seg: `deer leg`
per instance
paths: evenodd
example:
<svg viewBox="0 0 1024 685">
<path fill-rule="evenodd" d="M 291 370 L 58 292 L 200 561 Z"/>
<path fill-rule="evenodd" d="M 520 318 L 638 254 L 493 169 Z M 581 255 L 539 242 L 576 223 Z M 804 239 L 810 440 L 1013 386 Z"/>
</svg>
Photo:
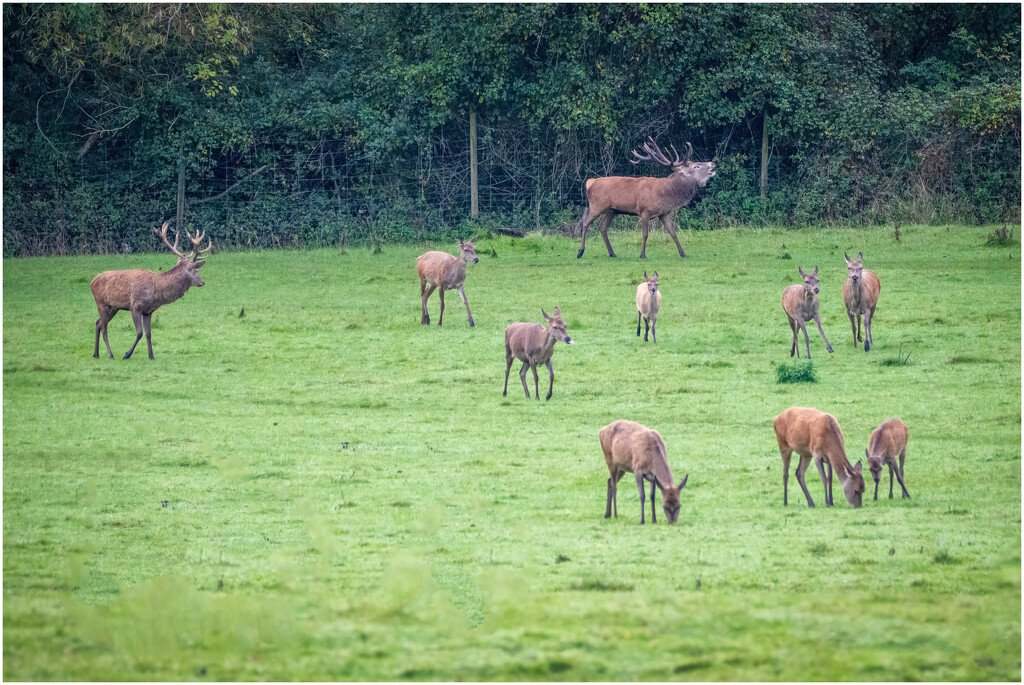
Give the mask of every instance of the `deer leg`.
<svg viewBox="0 0 1024 685">
<path fill-rule="evenodd" d="M 635 474 L 638 488 L 639 489 L 641 505 L 641 525 L 645 525 L 645 490 L 642 473 Z"/>
<path fill-rule="evenodd" d="M 526 381 L 526 370 L 529 362 L 524 361 L 519 373 L 526 396 L 528 400 L 530 397 Z"/>
<path fill-rule="evenodd" d="M 645 317 L 644 322 L 644 342 L 650 341 L 648 337 L 650 328 L 650 322 Z"/>
<path fill-rule="evenodd" d="M 549 390 L 545 399 L 549 401 L 552 395 L 553 385 L 553 368 L 551 360 L 549 359 L 546 364 L 549 372 Z"/>
<path fill-rule="evenodd" d="M 506 363 L 505 382 L 503 392 L 503 396 L 507 396 L 507 386 L 510 370 L 512 364 L 513 356 L 510 347 L 506 344 Z"/>
<path fill-rule="evenodd" d="M 821 323 L 819 314 L 815 312 L 814 318 L 821 336 L 826 343 L 826 346 L 828 353 L 832 354 L 834 350 L 833 349 L 824 333 Z"/>
<path fill-rule="evenodd" d="M 857 338 L 859 341 L 863 341 L 862 331 L 861 328 L 862 315 L 859 311 L 856 316 L 857 316 Z"/>
<path fill-rule="evenodd" d="M 788 486 L 789 470 L 792 452 L 791 448 L 786 447 L 779 450 L 782 454 L 783 468 L 784 496 L 784 506 L 788 506 Z"/>
<path fill-rule="evenodd" d="M 132 310 L 131 312 L 134 325 L 136 329 L 137 335 L 136 339 L 131 348 L 124 354 L 124 359 L 129 359 L 132 355 L 138 343 L 141 339 L 144 333 L 142 323 L 142 315 L 140 310 Z"/>
<path fill-rule="evenodd" d="M 535 381 L 535 398 L 539 401 L 539 388 L 538 390 L 539 382 L 537 368 L 536 364 L 532 363 L 530 367 Z"/>
<path fill-rule="evenodd" d="M 586 235 L 590 225 L 597 217 L 597 215 L 591 215 L 589 204 L 581 221 L 581 244 L 577 256 L 578 259 L 583 256 L 585 248 Z"/>
<path fill-rule="evenodd" d="M 899 482 L 903 491 L 903 496 L 906 498 L 910 498 L 909 493 L 905 487 L 904 480 L 905 475 L 904 466 L 905 453 L 905 449 L 900 453 L 899 469 L 898 474 Z"/>
<path fill-rule="evenodd" d="M 680 257 L 685 259 L 686 255 L 678 239 L 675 227 L 668 214 L 665 214 L 660 217 L 662 224 L 675 243 Z"/>
<path fill-rule="evenodd" d="M 109 322 L 116 314 L 118 310 L 110 311 L 110 307 L 104 307 L 100 312 L 100 317 L 97 321 L 96 328 L 96 340 L 94 352 L 94 357 L 98 359 L 99 353 L 99 338 L 101 333 L 108 352 L 108 356 L 111 360 L 114 358 L 109 344 L 107 331 Z"/>
<path fill-rule="evenodd" d="M 152 313 L 148 314 L 143 314 L 142 319 L 145 335 L 147 341 L 148 353 L 149 359 L 154 359 L 153 351 L 151 341 L 151 319 Z"/>
<path fill-rule="evenodd" d="M 873 341 L 871 334 L 871 320 L 873 312 L 869 311 L 864 314 L 864 351 L 868 352 Z"/>
<path fill-rule="evenodd" d="M 614 485 L 613 478 L 609 477 L 607 481 L 607 488 L 606 511 L 604 517 L 607 519 L 612 517 L 612 504 Z"/>
<path fill-rule="evenodd" d="M 617 483 L 621 480 L 625 473 L 624 471 L 620 471 L 616 473 L 614 478 L 613 489 L 613 500 L 614 516 L 617 520 Z"/>
<path fill-rule="evenodd" d="M 641 323 L 642 318 L 642 314 L 638 311 L 638 318 L 637 333 L 637 337 L 641 336 L 640 335 Z"/>
<path fill-rule="evenodd" d="M 614 218 L 614 214 L 608 213 L 602 219 L 599 228 L 608 251 L 609 257 L 613 258 L 617 257 L 612 248 L 608 236 L 608 230 Z"/>
<path fill-rule="evenodd" d="M 872 328 L 873 318 L 875 307 L 873 306 L 870 310 L 868 317 L 868 322 L 867 333 L 869 341 L 873 346 L 873 337 Z"/>
<path fill-rule="evenodd" d="M 429 325 L 430 319 L 427 307 L 427 302 L 431 294 L 432 294 L 436 287 L 435 285 L 431 285 L 424 290 L 425 286 L 425 282 L 421 278 L 421 292 L 422 310 L 421 325 Z"/>
<path fill-rule="evenodd" d="M 790 354 L 791 358 L 795 354 L 799 360 L 798 339 L 798 328 L 794 319 L 787 314 L 787 318 L 793 334 L 793 339 Z"/>
<path fill-rule="evenodd" d="M 809 507 L 813 508 L 815 506 L 806 485 L 804 475 L 811 461 L 811 457 L 806 457 L 800 454 L 800 459 L 795 472 L 797 480 L 801 487 L 806 498 Z"/>
<path fill-rule="evenodd" d="M 848 317 L 850 321 L 853 338 L 853 346 L 855 350 L 857 347 L 857 327 L 855 321 L 855 315 L 851 312 L 848 311 Z"/>
<path fill-rule="evenodd" d="M 640 224 L 642 235 L 642 248 L 640 258 L 644 259 L 646 258 L 645 251 L 648 238 L 650 216 L 641 213 L 640 218 Z"/>
<path fill-rule="evenodd" d="M 814 456 L 813 461 L 820 475 L 825 493 L 826 507 L 831 506 L 831 499 L 829 495 L 828 479 L 827 479 L 823 462 L 820 458 Z"/>
<path fill-rule="evenodd" d="M 656 481 L 652 481 L 651 488 L 651 494 L 652 516 L 652 523 L 656 523 L 656 505 L 655 501 L 656 489 Z"/>
<path fill-rule="evenodd" d="M 826 461 L 825 464 L 826 464 L 828 483 L 828 497 L 830 506 L 834 505 L 833 492 L 833 469 L 830 461 Z"/>
<path fill-rule="evenodd" d="M 799 324 L 800 327 L 803 332 L 805 339 L 805 343 L 807 354 L 807 359 L 810 359 L 809 342 L 808 334 L 806 328 L 806 321 L 800 321 Z M 798 356 L 799 359 L 799 353 Z"/>
<path fill-rule="evenodd" d="M 444 287 L 439 287 L 438 290 L 440 304 L 439 321 L 438 326 L 442 326 L 444 307 L 445 307 L 444 298 Z"/>
<path fill-rule="evenodd" d="M 474 321 L 469 308 L 468 301 L 464 292 L 464 288 L 461 283 L 457 288 L 457 290 L 466 307 L 467 311 L 468 319 L 470 327 L 475 327 Z"/>
<path fill-rule="evenodd" d="M 890 478 L 890 486 L 889 499 L 893 499 L 893 485 L 894 467 L 892 463 L 889 463 L 888 466 Z"/>
<path fill-rule="evenodd" d="M 651 322 L 651 332 L 652 340 L 656 345 L 656 319 Z"/>
</svg>

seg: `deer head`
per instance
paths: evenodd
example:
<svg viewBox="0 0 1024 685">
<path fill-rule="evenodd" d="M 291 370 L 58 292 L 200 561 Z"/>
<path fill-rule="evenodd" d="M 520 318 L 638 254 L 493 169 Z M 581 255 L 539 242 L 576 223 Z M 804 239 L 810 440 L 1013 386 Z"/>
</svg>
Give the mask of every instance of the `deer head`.
<svg viewBox="0 0 1024 685">
<path fill-rule="evenodd" d="M 192 286 L 201 287 L 205 285 L 203 279 L 199 276 L 198 271 L 205 263 L 204 259 L 212 249 L 212 238 L 206 248 L 202 248 L 201 244 L 205 237 L 205 230 L 193 237 L 186 228 L 186 234 L 193 245 L 191 253 L 186 255 L 178 249 L 179 235 L 176 231 L 174 244 L 171 244 L 167 237 L 169 222 L 165 222 L 160 230 L 155 232 L 160 235 L 163 241 L 178 258 L 178 267 L 182 267 L 190 276 Z"/>
<path fill-rule="evenodd" d="M 685 486 L 688 479 L 688 473 L 683 479 L 678 486 L 670 486 L 662 488 L 663 504 L 663 510 L 670 524 L 677 523 L 679 513 L 681 508 L 680 499 L 680 492 Z"/>
<path fill-rule="evenodd" d="M 646 154 L 642 154 L 633 149 L 632 153 L 637 159 L 630 161 L 635 164 L 641 161 L 655 161 L 663 165 L 671 167 L 673 171 L 693 181 L 699 187 L 705 187 L 709 179 L 715 176 L 715 162 L 694 163 L 690 161 L 692 156 L 693 148 L 691 143 L 686 142 L 687 150 L 685 156 L 681 158 L 673 145 L 670 145 L 675 157 L 671 162 L 662 152 L 654 140 L 650 136 L 647 141 L 642 147 Z"/>
<path fill-rule="evenodd" d="M 657 271 L 655 271 L 653 277 L 648 277 L 647 273 L 648 272 L 644 271 L 644 278 L 649 291 L 653 295 L 657 292 L 659 279 Z"/>
<path fill-rule="evenodd" d="M 865 482 L 862 473 L 862 462 L 859 460 L 851 469 L 843 465 L 844 472 L 843 487 L 845 496 L 852 507 L 857 508 L 862 507 L 862 496 L 865 489 Z"/>
<path fill-rule="evenodd" d="M 850 280 L 855 284 L 858 283 L 861 278 L 863 269 L 863 259 L 862 252 L 859 252 L 855 260 L 851 260 L 844 251 L 844 257 L 848 266 L 848 272 Z"/>
<path fill-rule="evenodd" d="M 555 306 L 553 316 L 549 316 L 542 307 L 542 314 L 548 322 L 548 332 L 555 340 L 563 342 L 570 345 L 574 343 L 567 333 L 566 325 L 562 319 L 559 308 Z"/>
<path fill-rule="evenodd" d="M 806 273 L 798 266 L 798 270 L 804 282 L 804 288 L 807 293 L 812 294 L 817 294 L 819 291 L 818 266 L 816 265 L 810 274 Z"/>
<path fill-rule="evenodd" d="M 477 263 L 479 262 L 473 242 L 477 239 L 478 235 L 464 242 L 462 241 L 457 241 L 460 249 L 460 253 L 459 258 L 463 261 Z"/>
</svg>

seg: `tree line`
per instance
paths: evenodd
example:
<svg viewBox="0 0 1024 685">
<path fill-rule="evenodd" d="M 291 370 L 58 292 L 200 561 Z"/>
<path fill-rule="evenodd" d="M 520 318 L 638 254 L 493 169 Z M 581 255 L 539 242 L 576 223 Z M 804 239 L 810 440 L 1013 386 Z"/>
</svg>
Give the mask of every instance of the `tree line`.
<svg viewBox="0 0 1024 685">
<path fill-rule="evenodd" d="M 1020 5 L 1011 4 L 529 4 L 4 4 L 4 255 L 129 252 L 159 247 L 151 228 L 180 214 L 186 227 L 206 229 L 217 245 L 261 247 L 354 244 L 465 237 L 478 228 L 575 230 L 583 209 L 583 181 L 602 174 L 664 174 L 664 169 L 632 167 L 629 153 L 651 135 L 663 146 L 693 143 L 695 159 L 715 159 L 719 173 L 679 223 L 688 228 L 776 224 L 791 226 L 930 222 L 996 222 L 1020 216 Z M 470 123 L 476 124 L 480 218 L 471 218 Z"/>
</svg>

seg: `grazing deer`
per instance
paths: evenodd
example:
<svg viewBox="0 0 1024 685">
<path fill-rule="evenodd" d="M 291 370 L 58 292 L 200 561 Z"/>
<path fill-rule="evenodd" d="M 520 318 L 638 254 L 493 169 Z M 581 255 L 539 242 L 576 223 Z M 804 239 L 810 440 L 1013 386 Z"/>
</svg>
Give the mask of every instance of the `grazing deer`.
<svg viewBox="0 0 1024 685">
<path fill-rule="evenodd" d="M 631 163 L 652 160 L 672 168 L 673 173 L 665 178 L 616 176 L 588 179 L 585 184 L 588 206 L 581 222 L 582 239 L 577 258 L 581 258 L 585 249 L 586 234 L 591 223 L 600 217 L 599 227 L 610 257 L 616 257 L 608 238 L 608 229 L 617 214 L 636 215 L 640 220 L 643 243 L 640 257 L 644 260 L 650 219 L 658 217 L 675 243 L 680 257 L 687 257 L 677 238 L 676 230 L 670 217 L 671 213 L 691 202 L 699 187 L 703 188 L 716 173 L 714 162 L 691 163 L 692 145 L 688 143 L 686 156 L 681 159 L 673 146 L 674 160 L 670 162 L 651 137 L 650 142 L 643 145 L 644 155 L 633 149 L 632 153 L 637 159 Z"/>
<path fill-rule="evenodd" d="M 782 305 L 786 314 L 793 333 L 793 341 L 790 354 L 799 357 L 798 340 L 798 331 L 803 330 L 807 352 L 807 358 L 810 359 L 809 340 L 806 328 L 806 322 L 813 319 L 816 323 L 821 336 L 826 343 L 827 350 L 830 354 L 834 351 L 823 331 L 819 314 L 819 303 L 817 297 L 819 291 L 818 268 L 816 265 L 813 272 L 808 274 L 798 267 L 803 283 L 789 286 L 784 290 L 782 297 Z"/>
<path fill-rule="evenodd" d="M 656 344 L 656 336 L 655 329 L 658 312 L 660 308 L 662 297 L 658 287 L 659 278 L 656 270 L 653 277 L 648 277 L 647 272 L 643 271 L 645 282 L 638 285 L 636 296 L 636 305 L 638 312 L 637 334 L 639 338 L 641 319 L 644 323 L 644 342 L 648 341 L 648 329 Z"/>
<path fill-rule="evenodd" d="M 178 249 L 178 233 L 172 246 L 167 237 L 168 221 L 157 233 L 178 258 L 177 265 L 165 273 L 157 273 L 142 269 L 107 271 L 98 274 L 91 282 L 90 287 L 98 309 L 99 317 L 96 323 L 94 358 L 99 358 L 99 340 L 101 333 L 110 359 L 114 358 L 108 340 L 108 323 L 121 309 L 131 312 L 137 335 L 135 342 L 125 354 L 124 359 L 130 358 L 144 333 L 147 341 L 149 358 L 154 359 L 151 337 L 151 315 L 160 306 L 179 300 L 191 286 L 202 287 L 204 283 L 197 270 L 206 263 L 202 260 L 212 250 L 212 238 L 206 249 L 201 249 L 201 243 L 205 236 L 205 231 L 195 237 L 185 231 L 193 245 L 192 253 L 187 256 Z"/>
<path fill-rule="evenodd" d="M 858 339 L 863 340 L 865 353 L 869 350 L 873 340 L 871 333 L 871 323 L 880 292 L 880 281 L 875 273 L 863 268 L 863 257 L 860 251 L 856 260 L 851 261 L 844 251 L 844 257 L 848 266 L 849 278 L 843 283 L 842 293 L 853 333 L 853 347 L 857 348 Z M 863 318 L 864 330 L 862 338 L 860 329 L 861 325 L 861 318 Z"/>
<path fill-rule="evenodd" d="M 552 316 L 548 316 L 542 307 L 542 314 L 548 323 L 547 327 L 534 323 L 512 323 L 505 329 L 506 371 L 503 396 L 507 396 L 507 385 L 511 366 L 514 358 L 524 362 L 519 373 L 526 396 L 530 399 L 526 379 L 526 370 L 529 365 L 535 381 L 535 396 L 539 400 L 537 365 L 542 363 L 546 365 L 549 372 L 550 381 L 546 400 L 551 399 L 553 386 L 553 371 L 551 359 L 555 342 L 560 341 L 570 345 L 575 344 L 568 334 L 557 305 Z"/>
<path fill-rule="evenodd" d="M 783 412 L 774 419 L 774 427 L 783 463 L 784 491 L 784 505 L 788 505 L 788 480 L 791 455 L 795 451 L 800 458 L 796 471 L 797 479 L 805 495 L 809 507 L 815 506 L 807 489 L 804 474 L 812 459 L 820 474 L 825 490 L 826 506 L 832 506 L 832 475 L 834 469 L 843 487 L 845 496 L 852 507 L 859 508 L 862 504 L 862 497 L 865 487 L 860 460 L 852 467 L 845 454 L 843 437 L 840 427 L 833 416 L 815 409 L 792 407 Z"/>
<path fill-rule="evenodd" d="M 467 241 L 457 241 L 460 249 L 458 257 L 439 251 L 429 251 L 419 256 L 415 262 L 420 281 L 421 289 L 422 315 L 421 324 L 429 326 L 430 320 L 427 308 L 427 299 L 438 288 L 440 307 L 438 327 L 442 325 L 444 308 L 444 291 L 456 289 L 466 307 L 470 328 L 475 326 L 464 290 L 463 285 L 466 275 L 466 266 L 469 262 L 478 263 L 474 242 L 477 235 Z"/>
<path fill-rule="evenodd" d="M 655 488 L 660 488 L 663 496 L 663 509 L 670 525 L 677 522 L 680 509 L 680 492 L 687 483 L 688 473 L 677 487 L 673 485 L 673 476 L 667 462 L 665 445 L 659 433 L 636 422 L 625 420 L 618 420 L 602 428 L 599 433 L 600 442 L 610 474 L 607 485 L 607 497 L 605 518 L 611 518 L 613 510 L 617 519 L 617 483 L 626 472 L 634 473 L 640 495 L 641 507 L 641 524 L 644 525 L 645 495 L 644 479 L 651 481 L 651 495 L 652 523 L 656 523 Z"/>
<path fill-rule="evenodd" d="M 902 488 L 902 497 L 911 498 L 904 484 L 904 464 L 905 454 L 908 438 L 908 431 L 906 426 L 900 419 L 891 419 L 884 422 L 872 432 L 869 442 L 869 447 L 865 452 L 869 468 L 875 484 L 874 500 L 876 501 L 882 466 L 888 465 L 890 477 L 890 487 L 889 498 L 893 499 L 893 472 Z M 899 459 L 898 469 L 895 464 L 897 455 Z"/>
</svg>

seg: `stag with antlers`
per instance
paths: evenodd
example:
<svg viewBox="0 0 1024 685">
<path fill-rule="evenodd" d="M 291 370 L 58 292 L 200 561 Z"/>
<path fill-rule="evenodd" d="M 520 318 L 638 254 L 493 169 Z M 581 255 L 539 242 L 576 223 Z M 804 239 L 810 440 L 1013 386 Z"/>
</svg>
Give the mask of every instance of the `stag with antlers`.
<svg viewBox="0 0 1024 685">
<path fill-rule="evenodd" d="M 591 223 L 600 217 L 599 227 L 610 257 L 616 257 L 608 238 L 608 229 L 617 214 L 636 215 L 640 220 L 643 243 L 640 257 L 644 260 L 650 220 L 658 217 L 675 243 L 680 257 L 687 257 L 680 244 L 670 215 L 691 201 L 699 188 L 705 187 L 709 179 L 715 175 L 715 162 L 694 163 L 690 161 L 693 149 L 688 141 L 686 155 L 682 159 L 672 145 L 674 160 L 670 161 L 662 152 L 652 137 L 642 146 L 643 152 L 631 151 L 636 158 L 632 163 L 652 160 L 671 168 L 673 173 L 665 178 L 615 176 L 589 179 L 585 182 L 588 206 L 581 223 L 582 240 L 577 257 L 581 258 L 585 249 L 586 234 Z"/>
<path fill-rule="evenodd" d="M 154 311 L 161 306 L 177 300 L 192 286 L 201 287 L 205 284 L 197 271 L 206 263 L 202 260 L 212 250 L 212 239 L 205 249 L 200 245 L 205 237 L 205 231 L 194 237 L 186 230 L 186 234 L 193 244 L 192 252 L 187 256 L 178 249 L 178 232 L 172 245 L 167 237 L 168 222 L 165 222 L 159 231 L 155 231 L 178 258 L 177 266 L 166 272 L 157 273 L 142 269 L 123 270 L 102 272 L 93 279 L 90 285 L 99 313 L 99 318 L 96 323 L 94 357 L 99 358 L 99 340 L 101 333 L 110 359 L 113 355 L 108 340 L 107 325 L 120 309 L 131 312 L 137 335 L 135 342 L 123 358 L 130 359 L 144 332 L 147 342 L 149 358 L 154 359 L 150 329 L 151 317 Z"/>
</svg>

